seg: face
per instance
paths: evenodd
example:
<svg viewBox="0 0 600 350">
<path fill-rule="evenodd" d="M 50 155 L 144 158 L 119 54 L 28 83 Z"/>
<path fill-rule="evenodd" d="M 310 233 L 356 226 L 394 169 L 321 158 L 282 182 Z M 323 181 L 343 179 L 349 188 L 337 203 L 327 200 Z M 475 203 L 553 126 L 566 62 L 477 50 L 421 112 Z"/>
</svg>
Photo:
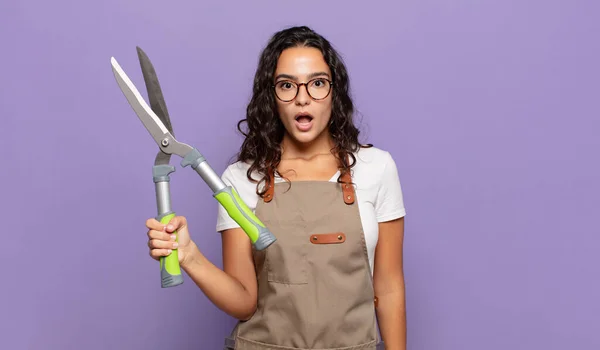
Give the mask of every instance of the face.
<svg viewBox="0 0 600 350">
<path fill-rule="evenodd" d="M 332 103 L 332 88 L 329 83 L 332 79 L 330 70 L 319 49 L 303 47 L 285 49 L 280 56 L 274 76 L 274 80 L 276 93 L 286 101 L 276 98 L 279 115 L 288 135 L 295 141 L 303 144 L 310 143 L 327 136 L 328 132 L 328 126 L 331 115 Z M 298 85 L 301 83 L 310 83 L 307 85 Z"/>
</svg>

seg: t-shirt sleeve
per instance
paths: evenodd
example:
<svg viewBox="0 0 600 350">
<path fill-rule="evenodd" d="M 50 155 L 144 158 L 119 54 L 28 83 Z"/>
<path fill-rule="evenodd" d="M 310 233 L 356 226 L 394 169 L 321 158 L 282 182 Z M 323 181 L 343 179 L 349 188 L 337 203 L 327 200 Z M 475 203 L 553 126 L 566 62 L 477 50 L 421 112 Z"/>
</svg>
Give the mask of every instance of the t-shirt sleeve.
<svg viewBox="0 0 600 350">
<path fill-rule="evenodd" d="M 376 212 L 377 222 L 383 222 L 393 220 L 402 217 L 406 215 L 403 196 L 402 189 L 395 161 L 388 151 L 386 152 L 384 165 L 379 186 L 375 208 Z"/>
<path fill-rule="evenodd" d="M 227 185 L 233 187 L 240 197 L 250 209 L 254 212 L 258 197 L 256 193 L 256 185 L 248 180 L 246 173 L 246 169 L 235 164 L 226 168 L 221 177 L 222 181 Z M 227 229 L 236 228 L 240 227 L 229 215 L 222 205 L 218 204 L 217 218 L 216 223 L 216 231 L 220 232 Z"/>
</svg>

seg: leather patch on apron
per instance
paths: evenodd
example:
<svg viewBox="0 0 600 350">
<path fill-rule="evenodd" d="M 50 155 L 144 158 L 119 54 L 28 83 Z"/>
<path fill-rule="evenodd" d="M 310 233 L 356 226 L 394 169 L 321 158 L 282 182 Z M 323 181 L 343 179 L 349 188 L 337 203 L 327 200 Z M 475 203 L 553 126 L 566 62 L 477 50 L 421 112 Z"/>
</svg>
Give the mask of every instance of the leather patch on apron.
<svg viewBox="0 0 600 350">
<path fill-rule="evenodd" d="M 345 242 L 346 238 L 345 234 L 343 233 L 328 233 L 324 234 L 314 234 L 310 236 L 310 242 L 314 244 L 337 244 Z"/>
</svg>

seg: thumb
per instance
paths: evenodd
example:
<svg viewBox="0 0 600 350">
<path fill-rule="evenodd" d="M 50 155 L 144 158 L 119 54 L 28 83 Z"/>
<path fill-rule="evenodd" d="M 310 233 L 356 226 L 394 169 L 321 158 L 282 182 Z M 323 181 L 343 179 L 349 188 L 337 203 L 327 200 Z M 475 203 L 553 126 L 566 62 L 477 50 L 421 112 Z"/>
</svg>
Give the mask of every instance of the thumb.
<svg viewBox="0 0 600 350">
<path fill-rule="evenodd" d="M 169 222 L 166 227 L 166 231 L 170 233 L 180 229 L 186 226 L 187 225 L 187 221 L 185 217 L 181 216 L 174 216 Z"/>
</svg>

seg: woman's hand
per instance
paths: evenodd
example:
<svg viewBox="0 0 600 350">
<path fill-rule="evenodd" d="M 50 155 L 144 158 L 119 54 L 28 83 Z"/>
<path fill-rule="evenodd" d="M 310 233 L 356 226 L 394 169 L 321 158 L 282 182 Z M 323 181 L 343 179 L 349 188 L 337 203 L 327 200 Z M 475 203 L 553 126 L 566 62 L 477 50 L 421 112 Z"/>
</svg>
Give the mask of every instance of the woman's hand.
<svg viewBox="0 0 600 350">
<path fill-rule="evenodd" d="M 152 217 L 146 221 L 148 240 L 148 246 L 150 250 L 149 254 L 153 259 L 158 260 L 163 256 L 169 256 L 176 248 L 180 265 L 184 265 L 191 260 L 197 247 L 190 237 L 188 230 L 186 218 L 183 216 L 176 216 L 166 225 L 162 224 Z M 177 232 L 177 242 L 175 237 L 174 232 Z"/>
</svg>

